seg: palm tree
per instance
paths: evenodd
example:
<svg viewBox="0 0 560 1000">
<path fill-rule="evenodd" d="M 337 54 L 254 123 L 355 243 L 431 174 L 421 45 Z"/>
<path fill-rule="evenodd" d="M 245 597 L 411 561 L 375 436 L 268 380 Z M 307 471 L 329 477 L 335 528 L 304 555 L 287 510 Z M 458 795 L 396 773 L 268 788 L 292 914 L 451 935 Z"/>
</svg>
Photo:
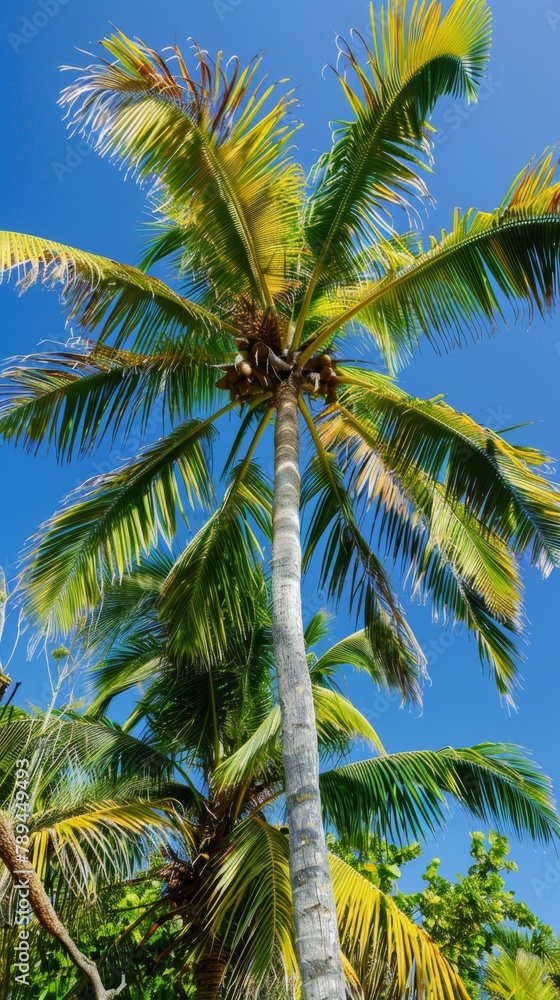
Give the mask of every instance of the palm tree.
<svg viewBox="0 0 560 1000">
<path fill-rule="evenodd" d="M 495 949 L 484 971 L 484 990 L 490 1000 L 557 1000 L 560 995 L 560 941 L 547 926 L 542 925 L 530 931 L 504 926 L 498 930 Z"/>
<path fill-rule="evenodd" d="M 558 1000 L 558 990 L 550 976 L 550 967 L 544 959 L 524 949 L 519 949 L 513 956 L 500 949 L 490 957 L 486 973 L 485 986 L 489 1000 Z"/>
<path fill-rule="evenodd" d="M 306 429 L 311 449 L 301 499 L 311 506 L 302 568 L 321 558 L 321 580 L 334 602 L 349 594 L 363 621 L 381 673 L 407 696 L 416 697 L 424 663 L 377 548 L 408 568 L 414 592 L 430 596 L 436 613 L 471 630 L 503 696 L 511 697 L 516 667 L 515 637 L 523 627 L 518 560 L 527 553 L 545 574 L 560 561 L 560 505 L 541 451 L 512 443 L 436 398 L 419 401 L 396 384 L 392 373 L 411 357 L 423 338 L 445 350 L 496 325 L 508 303 L 543 312 L 555 302 L 560 241 L 559 186 L 551 152 L 519 173 L 497 210 L 456 212 L 449 232 L 426 242 L 417 229 L 400 235 L 391 214 L 427 196 L 422 170 L 430 156 L 430 116 L 440 95 L 474 98 L 489 56 L 490 13 L 485 0 L 455 0 L 445 15 L 436 1 L 418 4 L 389 0 L 358 47 L 339 40 L 338 76 L 351 110 L 308 180 L 292 157 L 294 92 L 259 79 L 260 62 L 214 61 L 195 46 L 195 71 L 176 47 L 167 61 L 143 43 L 116 33 L 102 43 L 108 58 L 90 66 L 63 94 L 73 123 L 98 149 L 152 185 L 151 202 L 155 215 L 140 269 L 41 238 L 5 232 L 1 237 L 0 270 L 17 270 L 24 288 L 36 281 L 61 284 L 69 318 L 85 339 L 57 352 L 17 361 L 6 372 L 1 434 L 30 448 L 51 443 L 61 461 L 89 451 L 108 435 L 122 444 L 134 423 L 143 430 L 157 400 L 162 408 L 163 437 L 121 468 L 89 481 L 72 503 L 48 522 L 34 545 L 24 579 L 29 619 L 66 632 L 97 601 L 107 573 L 118 578 L 161 538 L 174 536 L 179 511 L 212 505 L 208 451 L 217 421 L 236 410 L 242 415 L 239 433 L 227 464 L 227 488 L 208 520 L 182 552 L 170 574 L 167 590 L 180 634 L 183 615 L 192 622 L 191 649 L 220 656 L 226 639 L 216 611 L 224 594 L 240 623 L 251 609 L 249 581 L 260 557 L 259 534 L 273 535 L 272 594 L 298 955 L 305 1000 L 344 999 L 334 905 L 322 825 L 312 690 L 306 660 L 301 605 L 300 422 Z M 391 371 L 389 375 L 341 359 L 346 344 L 358 353 L 365 336 Z M 274 424 L 274 479 L 272 491 L 256 463 L 267 429 Z M 149 271 L 171 265 L 173 288 Z M 374 539 L 362 530 L 362 515 L 369 510 Z"/>
<path fill-rule="evenodd" d="M 201 1000 L 216 1000 L 222 987 L 227 997 L 256 996 L 272 967 L 279 983 L 292 981 L 296 966 L 286 828 L 282 826 L 284 789 L 280 714 L 274 682 L 273 643 L 267 590 L 262 577 L 250 617 L 241 630 L 222 604 L 227 639 L 221 661 L 172 652 L 162 594 L 173 561 L 159 552 L 105 592 L 103 603 L 81 627 L 80 639 L 94 666 L 97 693 L 83 716 L 68 709 L 45 720 L 18 712 L 0 724 L 0 801 L 8 791 L 15 758 L 43 746 L 32 823 L 33 861 L 49 892 L 62 900 L 65 920 L 74 930 L 88 900 L 114 879 L 129 880 L 167 834 L 159 875 L 166 889 L 145 913 L 135 914 L 129 933 L 142 925 L 142 939 L 125 970 L 130 989 L 146 989 L 133 978 L 146 944 L 162 926 L 175 927 L 158 965 L 174 953 Z M 424 836 L 446 822 L 446 796 L 483 820 L 495 819 L 542 841 L 558 833 L 560 824 L 550 804 L 549 784 L 516 748 L 489 744 L 466 749 L 386 755 L 373 728 L 336 688 L 336 670 L 341 663 L 361 668 L 379 682 L 377 663 L 365 631 L 352 635 L 316 657 L 310 650 L 327 635 L 328 621 L 318 612 L 306 627 L 307 652 L 322 763 L 321 785 L 324 819 L 349 843 L 359 846 L 374 832 L 401 840 Z M 365 1000 L 374 1000 L 383 986 L 410 990 L 411 999 L 465 1000 L 464 988 L 432 942 L 382 893 L 334 854 L 331 863 L 348 986 L 359 985 Z M 107 714 L 114 699 L 140 685 L 145 691 L 122 727 L 110 722 Z M 357 763 L 342 762 L 358 739 L 377 754 Z M 120 939 L 115 945 L 112 965 L 121 968 Z"/>
</svg>

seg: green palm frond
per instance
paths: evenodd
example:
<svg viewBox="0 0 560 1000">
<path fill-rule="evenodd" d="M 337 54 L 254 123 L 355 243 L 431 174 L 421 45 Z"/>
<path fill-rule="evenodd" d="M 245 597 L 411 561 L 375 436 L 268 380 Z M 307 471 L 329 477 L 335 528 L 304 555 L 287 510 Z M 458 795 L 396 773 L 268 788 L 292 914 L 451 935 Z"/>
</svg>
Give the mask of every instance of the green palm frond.
<svg viewBox="0 0 560 1000">
<path fill-rule="evenodd" d="M 246 460 L 232 472 L 222 503 L 188 544 L 174 566 L 163 589 L 162 609 L 168 625 L 170 645 L 173 652 L 179 656 L 196 653 L 212 661 L 224 649 L 226 641 L 224 612 L 243 632 L 244 622 L 251 621 L 251 611 L 254 600 L 253 588 L 262 589 L 261 573 L 254 574 L 262 552 L 255 530 L 270 538 L 272 505 L 271 486 L 257 467 Z"/>
<path fill-rule="evenodd" d="M 180 233 L 179 238 L 167 238 L 166 250 L 180 242 L 182 271 L 193 271 L 196 278 L 220 292 L 251 293 L 266 306 L 272 306 L 272 296 L 283 291 L 301 250 L 302 240 L 299 224 L 303 181 L 300 168 L 293 163 L 288 150 L 294 130 L 287 117 L 294 98 L 290 91 L 277 98 L 275 86 L 258 79 L 260 60 L 255 60 L 242 70 L 237 60 L 224 63 L 221 52 L 214 63 L 194 45 L 195 73 L 191 72 L 179 49 L 174 47 L 175 74 L 157 52 L 119 32 L 103 40 L 102 45 L 114 61 L 92 65 L 64 92 L 63 102 L 70 107 L 73 123 L 92 141 L 99 152 L 127 163 L 140 179 L 158 180 L 157 198 L 162 216 Z"/>
<path fill-rule="evenodd" d="M 302 504 L 304 508 L 313 501 L 314 507 L 306 532 L 303 560 L 304 570 L 308 567 L 315 553 L 321 551 L 320 587 L 327 586 L 329 595 L 340 601 L 346 585 L 350 588 L 352 607 L 358 615 L 363 610 L 368 638 L 385 684 L 399 689 L 403 695 L 417 700 L 419 696 L 418 681 L 425 667 L 425 659 L 412 633 L 381 561 L 374 553 L 358 526 L 352 502 L 346 487 L 343 474 L 335 457 L 324 450 L 309 416 L 308 425 L 314 434 L 318 452 L 312 459 L 302 479 Z"/>
<path fill-rule="evenodd" d="M 560 231 L 560 186 L 552 153 L 547 152 L 536 163 L 527 167 L 516 179 L 501 206 L 491 213 L 471 209 L 462 215 L 456 211 L 452 229 L 425 249 L 420 245 L 415 252 L 400 241 L 396 250 L 388 243 L 383 250 L 387 259 L 387 274 L 372 283 L 367 281 L 346 292 L 346 297 L 354 295 L 355 301 L 319 330 L 313 345 L 301 353 L 302 362 L 354 319 L 373 336 L 390 368 L 398 368 L 409 358 L 423 335 L 435 346 L 447 349 L 463 343 L 467 330 L 476 336 L 485 330 L 492 332 L 502 316 L 501 302 L 505 299 L 515 308 L 518 302 L 526 303 L 530 315 L 535 309 L 542 314 L 555 302 L 558 286 Z"/>
<path fill-rule="evenodd" d="M 476 86 L 481 81 L 489 54 L 490 32 L 490 11 L 484 0 L 457 0 L 443 16 L 440 3 L 410 3 L 406 0 L 391 0 L 379 10 L 370 4 L 371 40 L 355 35 L 364 48 L 367 67 L 361 66 L 350 42 L 339 42 L 340 56 L 346 70 L 337 74 L 350 105 L 351 121 L 337 123 L 332 149 L 320 159 L 315 170 L 316 187 L 308 212 L 306 235 L 316 262 L 298 327 L 298 337 L 315 287 L 322 280 L 338 281 L 341 274 L 355 274 L 357 245 L 369 245 L 377 236 L 387 205 L 406 205 L 410 195 L 423 197 L 427 192 L 421 176 L 429 152 L 431 130 L 426 122 L 440 96 L 450 94 L 476 100 Z"/>
<path fill-rule="evenodd" d="M 61 284 L 63 300 L 68 310 L 70 321 L 76 321 L 85 331 L 100 327 L 100 340 L 119 330 L 114 345 L 142 352 L 161 344 L 162 339 L 182 334 L 189 329 L 191 342 L 203 344 L 213 330 L 216 334 L 223 330 L 236 334 L 234 327 L 197 303 L 175 292 L 159 279 L 145 274 L 138 269 L 106 258 L 34 236 L 0 231 L 0 276 L 15 271 L 18 276 L 20 289 L 24 290 L 37 281 L 50 285 Z"/>
<path fill-rule="evenodd" d="M 158 354 L 142 355 L 110 349 L 84 341 L 82 348 L 16 358 L 3 370 L 0 388 L 0 434 L 5 441 L 20 443 L 28 450 L 35 451 L 43 444 L 54 447 L 58 461 L 70 461 L 74 456 L 83 457 L 108 437 L 113 446 L 118 438 L 120 448 L 125 445 L 132 434 L 142 441 L 158 407 L 160 427 L 183 421 L 213 402 L 215 395 L 215 374 L 208 363 L 221 356 L 189 356 L 187 343 L 176 342 Z"/>
<path fill-rule="evenodd" d="M 558 991 L 548 978 L 546 965 L 538 957 L 521 950 L 513 957 L 500 950 L 489 957 L 484 985 L 490 1000 L 557 1000 Z"/>
<path fill-rule="evenodd" d="M 405 996 L 411 1000 L 470 1000 L 458 977 L 429 936 L 400 910 L 394 901 L 337 856 L 330 854 L 329 859 L 338 914 L 342 950 L 358 977 L 364 1000 L 376 1000 L 390 987 L 389 995 L 397 997 Z"/>
<path fill-rule="evenodd" d="M 221 763 L 215 774 L 215 779 L 219 787 L 232 787 L 246 781 L 260 771 L 277 776 L 277 780 L 281 780 L 281 715 L 279 706 L 274 706 L 267 716 L 242 746 Z M 339 749 L 338 743 L 341 736 L 347 744 L 351 740 L 362 740 L 378 753 L 385 752 L 378 735 L 369 722 L 350 701 L 336 691 L 314 684 L 313 695 L 320 753 L 326 757 Z"/>
<path fill-rule="evenodd" d="M 42 715 L 3 719 L 0 725 L 1 777 L 6 777 L 14 769 L 17 759 L 23 757 L 40 761 L 37 777 L 37 793 L 42 796 L 47 792 L 51 784 L 71 762 L 79 761 L 85 773 L 90 767 L 96 775 L 122 776 L 123 780 L 128 776 L 156 776 L 162 781 L 170 781 L 173 773 L 173 762 L 152 742 L 124 731 L 120 726 L 108 720 L 67 713 L 63 716 L 55 715 L 46 726 Z"/>
<path fill-rule="evenodd" d="M 96 606 L 90 615 L 81 620 L 78 635 L 87 654 L 94 654 L 98 659 L 104 657 L 124 640 L 139 635 L 158 634 L 164 640 L 162 623 L 159 618 L 159 601 L 162 587 L 173 566 L 174 560 L 172 552 L 162 548 L 158 548 L 143 556 L 121 580 L 105 583 L 102 603 Z"/>
<path fill-rule="evenodd" d="M 472 748 L 459 749 L 447 748 L 437 751 L 415 751 L 387 755 L 343 766 L 321 774 L 321 795 L 326 821 L 332 823 L 340 834 L 354 844 L 364 844 L 369 834 L 374 833 L 382 838 L 390 837 L 403 843 L 423 837 L 445 823 L 448 816 L 447 794 L 472 815 L 487 822 L 546 843 L 560 834 L 560 823 L 552 799 L 550 783 L 520 748 L 505 744 L 481 744 Z"/>
<path fill-rule="evenodd" d="M 88 713 L 95 717 L 104 714 L 115 697 L 140 685 L 151 682 L 157 675 L 161 667 L 162 653 L 161 636 L 149 631 L 143 635 L 133 636 L 110 650 L 104 658 L 95 666 L 94 675 L 95 687 L 97 692 L 96 696 L 88 708 Z"/>
<path fill-rule="evenodd" d="M 210 504 L 210 481 L 207 451 L 212 432 L 211 421 L 191 420 L 142 452 L 139 457 L 112 473 L 101 475 L 87 482 L 77 495 L 71 497 L 72 503 L 54 516 L 43 526 L 23 575 L 27 613 L 31 620 L 52 630 L 69 631 L 76 620 L 96 603 L 107 576 L 118 579 L 139 560 L 142 552 L 149 552 L 160 536 L 170 542 L 175 532 L 177 512 L 185 513 L 185 499 L 191 507 Z"/>
<path fill-rule="evenodd" d="M 312 648 L 324 639 L 328 637 L 332 629 L 334 619 L 333 615 L 324 609 L 321 609 L 312 616 L 305 628 L 304 638 L 307 650 L 313 655 Z"/>
<path fill-rule="evenodd" d="M 336 643 L 321 655 L 313 665 L 311 671 L 312 677 L 321 677 L 325 674 L 329 675 L 334 669 L 343 666 L 350 666 L 356 671 L 366 673 L 381 687 L 386 685 L 387 679 L 370 641 L 366 630 L 362 629 L 348 636 Z"/>
</svg>

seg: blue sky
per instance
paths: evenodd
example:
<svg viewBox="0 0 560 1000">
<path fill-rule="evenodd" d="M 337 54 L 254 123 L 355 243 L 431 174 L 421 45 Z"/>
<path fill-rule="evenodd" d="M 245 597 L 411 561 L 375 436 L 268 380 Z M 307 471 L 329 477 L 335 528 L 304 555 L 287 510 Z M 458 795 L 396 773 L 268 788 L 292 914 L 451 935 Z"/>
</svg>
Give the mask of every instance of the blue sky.
<svg viewBox="0 0 560 1000">
<path fill-rule="evenodd" d="M 134 183 L 67 134 L 56 100 L 64 78 L 57 67 L 85 61 L 75 48 L 91 51 L 112 23 L 158 48 L 194 37 L 203 47 L 247 58 L 260 50 L 276 76 L 289 76 L 297 87 L 305 127 L 298 135 L 299 156 L 306 168 L 329 143 L 328 121 L 344 113 L 341 95 L 332 75 L 321 76 L 324 63 L 334 60 L 334 33 L 367 23 L 367 5 L 360 0 L 342 3 L 331 0 L 223 0 L 97 1 L 4 0 L 0 14 L 0 42 L 4 100 L 0 160 L 3 168 L 0 227 L 42 235 L 127 261 L 136 262 L 139 226 L 146 218 L 143 194 Z M 436 233 L 450 222 L 453 207 L 491 209 L 500 202 L 516 172 L 533 156 L 560 139 L 560 0 L 494 0 L 494 41 L 492 57 L 477 107 L 449 100 L 436 109 L 436 170 L 430 186 L 438 203 L 425 228 Z M 428 609 L 413 608 L 410 617 L 428 653 L 431 677 L 422 714 L 400 710 L 395 702 L 378 696 L 362 681 L 348 678 L 349 693 L 375 722 L 389 750 L 471 744 L 486 740 L 505 740 L 525 745 L 560 787 L 558 744 L 560 681 L 558 677 L 560 572 L 543 582 L 534 570 L 526 573 L 526 601 L 530 630 L 517 713 L 509 715 L 480 669 L 474 644 L 431 624 Z M 560 321 L 559 317 L 531 326 L 521 320 L 493 339 L 441 358 L 427 348 L 401 377 L 410 392 L 428 397 L 445 392 L 448 402 L 495 429 L 533 420 L 517 437 L 560 457 L 560 416 L 557 402 L 560 371 Z M 0 562 L 11 577 L 24 542 L 70 490 L 87 477 L 107 469 L 107 455 L 62 468 L 43 455 L 38 459 L 2 446 L 1 458 Z M 10 286 L 0 288 L 0 357 L 32 351 L 43 340 L 60 342 L 68 336 L 56 296 L 38 289 L 19 299 Z M 512 888 L 560 932 L 560 863 L 553 851 L 545 855 L 538 846 L 514 847 L 521 869 Z M 442 857 L 446 874 L 467 865 L 467 831 L 473 824 L 459 817 L 428 851 Z M 45 661 L 27 662 L 23 641 L 11 661 L 11 674 L 22 681 L 20 701 L 45 702 Z M 12 614 L 3 651 L 4 661 L 17 627 Z M 341 618 L 337 627 L 341 635 L 349 623 Z M 309 591 L 308 606 L 316 603 L 316 595 Z"/>
</svg>

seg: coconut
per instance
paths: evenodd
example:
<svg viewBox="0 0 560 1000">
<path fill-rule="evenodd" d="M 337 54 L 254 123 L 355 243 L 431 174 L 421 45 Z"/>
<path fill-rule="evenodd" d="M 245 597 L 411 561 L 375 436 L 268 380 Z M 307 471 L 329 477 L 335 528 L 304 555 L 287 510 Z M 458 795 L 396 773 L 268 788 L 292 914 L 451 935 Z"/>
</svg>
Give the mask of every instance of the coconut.
<svg viewBox="0 0 560 1000">
<path fill-rule="evenodd" d="M 320 378 L 321 382 L 329 382 L 335 375 L 335 373 L 331 367 L 326 366 L 326 367 L 321 368 L 320 373 Z"/>
<path fill-rule="evenodd" d="M 250 391 L 251 387 L 251 383 L 246 379 L 241 378 L 237 384 L 237 390 L 240 395 L 247 395 Z"/>
<path fill-rule="evenodd" d="M 251 378 L 253 372 L 252 367 L 247 361 L 243 361 L 238 363 L 236 367 L 238 372 L 241 377 L 247 379 Z"/>
</svg>

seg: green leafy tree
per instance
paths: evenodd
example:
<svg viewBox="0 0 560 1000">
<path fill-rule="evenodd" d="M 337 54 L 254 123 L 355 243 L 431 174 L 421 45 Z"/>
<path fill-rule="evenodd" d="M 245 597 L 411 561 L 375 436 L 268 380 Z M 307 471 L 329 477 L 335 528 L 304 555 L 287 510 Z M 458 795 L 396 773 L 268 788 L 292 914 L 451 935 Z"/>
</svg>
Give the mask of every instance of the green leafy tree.
<svg viewBox="0 0 560 1000">
<path fill-rule="evenodd" d="M 23 288 L 37 281 L 61 285 L 70 320 L 83 336 L 82 344 L 17 362 L 6 372 L 1 434 L 30 448 L 50 443 L 60 460 L 88 453 L 106 437 L 123 443 L 135 420 L 144 428 L 157 399 L 163 408 L 163 436 L 115 472 L 97 477 L 45 526 L 30 555 L 25 581 L 28 616 L 36 623 L 67 630 L 95 603 L 109 576 L 118 577 L 147 550 L 175 534 L 178 512 L 213 505 L 208 454 L 218 419 L 235 410 L 242 418 L 225 490 L 208 520 L 177 559 L 167 587 L 177 635 L 188 612 L 191 650 L 220 653 L 226 640 L 216 610 L 224 593 L 240 623 L 247 616 L 259 531 L 273 538 L 272 573 L 275 655 L 281 706 L 293 897 L 304 999 L 344 998 L 335 909 L 321 817 L 316 731 L 301 612 L 300 573 L 319 558 L 321 580 L 334 602 L 349 593 L 364 622 L 380 673 L 406 696 L 416 697 L 425 661 L 361 515 L 369 511 L 383 547 L 409 570 L 414 592 L 431 597 L 436 613 L 471 630 L 502 694 L 510 697 L 515 675 L 515 639 L 523 623 L 518 561 L 526 554 L 545 574 L 560 558 L 560 506 L 541 451 L 511 443 L 438 398 L 419 400 L 397 385 L 392 375 L 341 362 L 348 343 L 358 352 L 364 336 L 392 372 L 411 358 L 423 339 L 443 350 L 496 325 L 508 303 L 543 312 L 555 302 L 560 241 L 559 186 L 551 152 L 520 172 L 496 210 L 456 212 L 449 230 L 433 240 L 392 226 L 399 210 L 425 198 L 433 108 L 443 94 L 475 100 L 490 50 L 490 13 L 485 0 L 455 0 L 445 14 L 439 4 L 389 0 L 358 49 L 341 40 L 338 76 L 350 109 L 308 180 L 292 157 L 294 95 L 285 86 L 262 83 L 258 59 L 244 68 L 195 48 L 193 69 L 177 47 L 169 59 L 118 32 L 102 42 L 106 58 L 88 68 L 63 94 L 72 122 L 99 150 L 151 184 L 155 217 L 139 269 L 38 237 L 4 232 L 0 238 L 0 270 L 18 270 Z M 300 422 L 310 445 L 301 498 L 310 511 L 302 563 L 300 529 Z M 274 489 L 254 465 L 266 431 L 274 425 Z M 150 273 L 163 262 L 175 276 L 172 286 Z M 230 588 L 232 575 L 245 585 Z"/>
<path fill-rule="evenodd" d="M 468 991 L 473 998 L 480 997 L 485 957 L 491 953 L 496 942 L 496 931 L 504 922 L 511 922 L 519 928 L 537 928 L 540 922 L 524 903 L 517 901 L 513 892 L 506 889 L 505 876 L 518 870 L 516 863 L 508 859 L 509 847 L 506 837 L 490 832 L 487 847 L 483 833 L 471 834 L 471 855 L 474 860 L 466 875 L 452 882 L 440 875 L 440 859 L 433 859 L 423 877 L 427 886 L 422 892 L 410 895 L 403 901 L 403 907 L 409 915 L 415 914 L 432 938 L 437 942 L 448 959 L 458 971 Z"/>
<path fill-rule="evenodd" d="M 481 833 L 471 833 L 471 856 L 474 862 L 465 875 L 458 874 L 453 882 L 440 874 L 441 859 L 435 858 L 427 866 L 422 878 L 426 885 L 420 892 L 403 893 L 397 884 L 405 865 L 421 856 L 421 847 L 417 842 L 400 848 L 374 836 L 359 850 L 353 849 L 332 834 L 328 835 L 329 848 L 384 892 L 391 892 L 398 906 L 421 925 L 459 974 L 471 1000 L 489 997 L 493 1000 L 537 1000 L 558 997 L 560 988 L 560 941 L 549 926 L 542 923 L 526 904 L 516 899 L 515 892 L 506 887 L 506 879 L 518 870 L 517 864 L 509 859 L 510 848 L 506 836 L 491 831 L 487 838 Z"/>
</svg>

